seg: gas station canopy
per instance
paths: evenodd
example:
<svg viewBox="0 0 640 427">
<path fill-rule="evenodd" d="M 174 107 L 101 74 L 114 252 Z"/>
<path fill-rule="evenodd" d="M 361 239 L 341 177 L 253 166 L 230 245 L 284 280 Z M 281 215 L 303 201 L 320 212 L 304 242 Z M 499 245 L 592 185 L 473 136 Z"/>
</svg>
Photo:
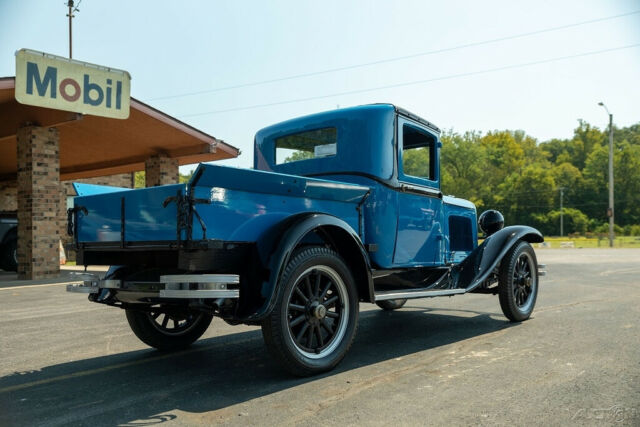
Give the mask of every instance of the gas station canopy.
<svg viewBox="0 0 640 427">
<path fill-rule="evenodd" d="M 56 127 L 60 134 L 60 181 L 101 176 L 144 170 L 145 160 L 155 155 L 164 155 L 178 160 L 179 165 L 233 158 L 240 154 L 238 149 L 131 97 L 129 119 L 122 120 L 88 115 L 21 104 L 15 100 L 15 77 L 0 78 L 0 165 L 0 181 L 14 179 L 17 173 L 16 144 L 16 133 L 19 128 L 28 124 L 46 127 Z"/>
</svg>

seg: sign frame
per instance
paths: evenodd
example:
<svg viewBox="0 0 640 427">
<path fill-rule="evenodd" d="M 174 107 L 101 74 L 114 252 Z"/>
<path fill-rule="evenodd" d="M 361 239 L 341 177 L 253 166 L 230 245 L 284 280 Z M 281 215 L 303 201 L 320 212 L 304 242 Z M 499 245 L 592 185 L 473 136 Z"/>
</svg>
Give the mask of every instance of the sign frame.
<svg viewBox="0 0 640 427">
<path fill-rule="evenodd" d="M 47 108 L 118 119 L 128 119 L 130 111 L 130 75 L 127 71 L 71 59 L 29 49 L 21 49 L 16 52 L 15 98 L 19 103 Z"/>
</svg>

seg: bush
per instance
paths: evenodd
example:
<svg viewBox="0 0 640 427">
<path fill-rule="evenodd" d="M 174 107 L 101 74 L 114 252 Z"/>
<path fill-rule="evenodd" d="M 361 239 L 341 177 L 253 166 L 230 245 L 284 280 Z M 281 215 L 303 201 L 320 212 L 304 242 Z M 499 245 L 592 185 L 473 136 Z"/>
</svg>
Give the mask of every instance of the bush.
<svg viewBox="0 0 640 427">
<path fill-rule="evenodd" d="M 609 230 L 609 223 L 605 222 L 595 228 L 594 232 L 608 236 Z M 614 224 L 614 233 L 617 235 L 624 235 L 625 233 L 623 227 L 620 226 L 616 224 Z"/>
<path fill-rule="evenodd" d="M 629 227 L 629 232 L 625 234 L 627 234 L 627 236 L 640 236 L 640 224 L 636 224 Z"/>
</svg>

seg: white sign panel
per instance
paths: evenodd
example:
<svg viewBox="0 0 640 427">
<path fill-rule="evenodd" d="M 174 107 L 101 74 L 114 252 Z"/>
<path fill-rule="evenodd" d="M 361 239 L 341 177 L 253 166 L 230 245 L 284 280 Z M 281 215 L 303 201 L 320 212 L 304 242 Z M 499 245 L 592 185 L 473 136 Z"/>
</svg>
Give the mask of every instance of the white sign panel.
<svg viewBox="0 0 640 427">
<path fill-rule="evenodd" d="M 16 73 L 15 98 L 20 103 L 61 110 L 120 119 L 128 119 L 130 104 L 130 76 L 128 72 L 78 61 L 22 48 L 16 54 Z"/>
</svg>

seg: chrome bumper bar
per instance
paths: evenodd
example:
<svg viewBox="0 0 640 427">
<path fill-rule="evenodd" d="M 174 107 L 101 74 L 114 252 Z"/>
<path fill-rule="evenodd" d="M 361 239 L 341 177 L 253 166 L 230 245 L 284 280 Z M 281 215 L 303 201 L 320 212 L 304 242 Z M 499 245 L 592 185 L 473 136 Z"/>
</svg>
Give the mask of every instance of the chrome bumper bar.
<svg viewBox="0 0 640 427">
<path fill-rule="evenodd" d="M 80 283 L 67 285 L 67 292 L 91 294 L 96 293 L 103 289 L 114 289 L 126 291 L 156 293 L 158 298 L 185 299 L 207 299 L 230 298 L 239 298 L 239 289 L 229 289 L 229 286 L 235 286 L 239 284 L 239 276 L 226 274 L 204 274 L 200 275 L 171 275 L 161 276 L 159 282 L 144 282 L 113 280 L 87 280 Z"/>
</svg>

